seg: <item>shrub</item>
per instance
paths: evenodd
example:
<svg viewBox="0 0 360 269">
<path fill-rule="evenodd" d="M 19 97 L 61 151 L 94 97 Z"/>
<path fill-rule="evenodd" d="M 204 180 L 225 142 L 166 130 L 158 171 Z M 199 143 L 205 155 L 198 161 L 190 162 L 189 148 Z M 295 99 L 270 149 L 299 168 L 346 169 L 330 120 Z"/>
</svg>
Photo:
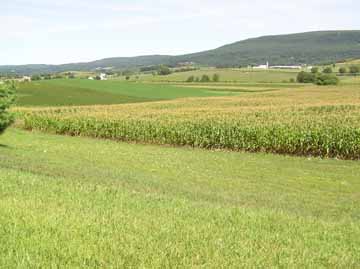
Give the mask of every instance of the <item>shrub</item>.
<svg viewBox="0 0 360 269">
<path fill-rule="evenodd" d="M 347 73 L 347 69 L 345 67 L 342 67 L 339 69 L 339 73 L 343 74 Z"/>
<path fill-rule="evenodd" d="M 326 67 L 323 71 L 324 74 L 329 74 L 333 72 L 332 68 L 330 67 Z"/>
<path fill-rule="evenodd" d="M 213 82 L 219 82 L 220 80 L 220 75 L 218 74 L 214 74 L 212 78 Z"/>
<path fill-rule="evenodd" d="M 8 110 L 10 106 L 14 101 L 14 93 L 16 88 L 14 83 L 8 83 L 6 84 L 1 84 L 0 87 L 0 135 L 4 132 L 6 128 L 12 124 L 14 120 L 14 118 L 13 114 L 8 111 Z"/>
<path fill-rule="evenodd" d="M 203 75 L 201 78 L 200 82 L 210 82 L 210 77 L 207 75 Z"/>
<path fill-rule="evenodd" d="M 319 85 L 335 85 L 339 84 L 339 79 L 335 75 L 329 74 L 321 74 L 316 77 L 316 84 Z"/>
<path fill-rule="evenodd" d="M 311 69 L 311 73 L 316 74 L 319 72 L 319 68 L 318 67 L 314 67 Z"/>
<path fill-rule="evenodd" d="M 316 79 L 316 77 L 314 73 L 308 73 L 304 71 L 302 71 L 298 74 L 297 78 L 297 82 L 302 83 L 314 83 Z"/>
<path fill-rule="evenodd" d="M 188 82 L 194 82 L 195 78 L 194 76 L 192 76 L 188 77 L 189 78 L 185 81 Z"/>
<path fill-rule="evenodd" d="M 39 75 L 35 75 L 31 76 L 31 78 L 32 81 L 37 81 L 41 80 L 41 76 Z"/>
<path fill-rule="evenodd" d="M 357 66 L 350 66 L 349 71 L 351 74 L 355 74 L 360 73 L 360 68 Z"/>
<path fill-rule="evenodd" d="M 168 75 L 172 73 L 172 72 L 169 67 L 162 65 L 160 65 L 158 70 L 158 74 L 161 75 Z"/>
</svg>

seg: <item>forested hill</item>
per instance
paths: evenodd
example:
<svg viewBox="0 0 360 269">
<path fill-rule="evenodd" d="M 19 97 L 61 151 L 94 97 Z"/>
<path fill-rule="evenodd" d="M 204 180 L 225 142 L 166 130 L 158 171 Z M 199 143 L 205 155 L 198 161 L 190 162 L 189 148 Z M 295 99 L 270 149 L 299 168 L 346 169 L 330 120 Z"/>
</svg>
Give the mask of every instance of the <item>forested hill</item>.
<svg viewBox="0 0 360 269">
<path fill-rule="evenodd" d="M 112 67 L 116 69 L 120 69 L 133 68 L 159 64 L 174 65 L 183 62 L 194 62 L 199 65 L 228 67 L 237 66 L 244 66 L 252 64 L 262 64 L 269 60 L 271 65 L 317 64 L 334 62 L 354 58 L 360 58 L 360 31 L 321 31 L 296 34 L 272 36 L 266 36 L 257 38 L 249 39 L 224 46 L 213 50 L 178 56 L 157 55 L 133 57 L 123 57 L 111 58 L 85 63 L 77 63 L 61 65 L 34 65 L 12 66 L 0 66 L 0 73 L 11 72 L 15 72 L 21 74 L 26 74 L 50 72 L 75 71 L 86 71 L 101 68 Z M 121 54 L 121 47 L 118 52 Z"/>
</svg>

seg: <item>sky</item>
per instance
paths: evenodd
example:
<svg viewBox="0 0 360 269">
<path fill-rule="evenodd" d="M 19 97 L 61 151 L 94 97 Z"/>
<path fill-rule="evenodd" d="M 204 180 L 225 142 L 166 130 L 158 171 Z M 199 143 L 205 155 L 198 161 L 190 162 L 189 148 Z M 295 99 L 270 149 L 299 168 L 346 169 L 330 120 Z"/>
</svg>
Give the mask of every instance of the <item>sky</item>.
<svg viewBox="0 0 360 269">
<path fill-rule="evenodd" d="M 230 43 L 253 37 L 321 30 L 360 30 L 360 0 L 207 0 L 91 0 L 0 0 L 0 65 L 29 64 L 56 64 L 88 61 L 111 57 L 123 57 L 158 54 L 177 55 L 212 49 Z"/>
</svg>

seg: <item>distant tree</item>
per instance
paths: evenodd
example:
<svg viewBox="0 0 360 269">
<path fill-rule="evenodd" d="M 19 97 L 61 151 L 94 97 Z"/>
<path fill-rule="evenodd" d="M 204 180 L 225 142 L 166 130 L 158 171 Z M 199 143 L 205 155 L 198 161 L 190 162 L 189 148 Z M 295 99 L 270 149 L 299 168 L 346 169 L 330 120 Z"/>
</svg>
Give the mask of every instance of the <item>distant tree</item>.
<svg viewBox="0 0 360 269">
<path fill-rule="evenodd" d="M 288 81 L 291 83 L 295 83 L 295 79 L 293 78 L 292 78 Z"/>
<path fill-rule="evenodd" d="M 164 65 L 160 65 L 158 69 L 158 74 L 164 76 L 164 75 L 168 75 L 172 73 L 172 72 L 169 67 L 168 67 Z"/>
<path fill-rule="evenodd" d="M 331 67 L 326 67 L 323 71 L 324 74 L 331 74 L 333 71 Z"/>
<path fill-rule="evenodd" d="M 51 74 L 44 74 L 43 77 L 45 80 L 51 80 L 52 78 Z"/>
<path fill-rule="evenodd" d="M 330 74 L 319 74 L 316 78 L 315 84 L 316 83 L 318 85 L 335 85 L 339 84 L 339 79 L 336 75 Z"/>
<path fill-rule="evenodd" d="M 14 119 L 14 115 L 8 111 L 8 110 L 15 100 L 14 96 L 16 88 L 15 84 L 13 83 L 7 83 L 3 84 L 0 84 L 0 134 L 2 134 L 6 129 L 9 126 L 13 123 Z"/>
<path fill-rule="evenodd" d="M 39 75 L 32 75 L 31 78 L 32 81 L 37 81 L 41 80 L 41 76 Z"/>
<path fill-rule="evenodd" d="M 312 68 L 311 69 L 311 73 L 316 74 L 319 72 L 319 68 L 318 67 L 314 67 Z"/>
<path fill-rule="evenodd" d="M 124 70 L 122 73 L 123 76 L 131 76 L 135 73 L 133 71 L 129 70 Z"/>
<path fill-rule="evenodd" d="M 97 80 L 101 80 L 101 78 L 98 74 L 97 77 L 96 75 L 94 79 Z"/>
<path fill-rule="evenodd" d="M 316 74 L 312 73 L 308 73 L 304 71 L 301 71 L 297 76 L 297 82 L 302 83 L 314 83 L 316 79 Z"/>
<path fill-rule="evenodd" d="M 189 78 L 185 81 L 188 82 L 190 83 L 195 81 L 195 77 L 193 75 L 189 77 L 187 77 Z"/>
<path fill-rule="evenodd" d="M 69 80 L 70 79 L 75 79 L 75 74 L 71 73 L 68 75 Z"/>
<path fill-rule="evenodd" d="M 209 82 L 210 82 L 210 77 L 208 75 L 204 74 L 204 76 L 203 74 L 200 80 L 200 82 L 206 82 L 204 83 Z"/>
<path fill-rule="evenodd" d="M 126 76 L 125 78 L 126 80 L 130 80 L 131 77 L 130 76 Z"/>
<path fill-rule="evenodd" d="M 345 67 L 341 67 L 340 69 L 339 67 L 339 73 L 343 74 L 347 73 L 347 69 Z"/>
<path fill-rule="evenodd" d="M 200 82 L 200 81 L 199 77 L 196 77 L 195 80 L 195 82 Z"/>
<path fill-rule="evenodd" d="M 360 73 L 360 69 L 359 66 L 352 65 L 354 66 L 350 66 L 349 71 L 351 74 L 355 74 Z"/>
<path fill-rule="evenodd" d="M 60 79 L 64 78 L 64 76 L 60 74 L 56 74 L 54 78 L 56 79 Z"/>
<path fill-rule="evenodd" d="M 218 74 L 214 74 L 212 78 L 212 81 L 215 82 L 219 82 L 220 80 L 220 75 Z"/>
</svg>

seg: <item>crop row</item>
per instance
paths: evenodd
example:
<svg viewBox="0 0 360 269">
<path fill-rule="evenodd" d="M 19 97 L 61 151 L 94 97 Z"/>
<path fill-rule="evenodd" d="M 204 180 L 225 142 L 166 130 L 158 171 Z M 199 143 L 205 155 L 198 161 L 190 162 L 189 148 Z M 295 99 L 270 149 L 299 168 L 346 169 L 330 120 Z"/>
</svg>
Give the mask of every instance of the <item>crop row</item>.
<svg viewBox="0 0 360 269">
<path fill-rule="evenodd" d="M 344 159 L 360 159 L 360 142 L 359 109 L 353 105 L 352 106 L 317 107 L 301 108 L 297 110 L 275 111 L 244 112 L 239 114 L 226 114 L 194 112 L 193 117 L 188 113 L 177 114 L 173 115 L 171 113 L 155 114 L 127 115 L 115 109 L 105 112 L 70 112 L 53 111 L 29 113 L 24 116 L 24 128 L 31 130 L 39 130 L 59 134 L 109 139 L 123 141 L 197 147 L 211 149 L 223 149 L 256 152 L 267 152 L 284 154 L 343 158 Z"/>
</svg>

